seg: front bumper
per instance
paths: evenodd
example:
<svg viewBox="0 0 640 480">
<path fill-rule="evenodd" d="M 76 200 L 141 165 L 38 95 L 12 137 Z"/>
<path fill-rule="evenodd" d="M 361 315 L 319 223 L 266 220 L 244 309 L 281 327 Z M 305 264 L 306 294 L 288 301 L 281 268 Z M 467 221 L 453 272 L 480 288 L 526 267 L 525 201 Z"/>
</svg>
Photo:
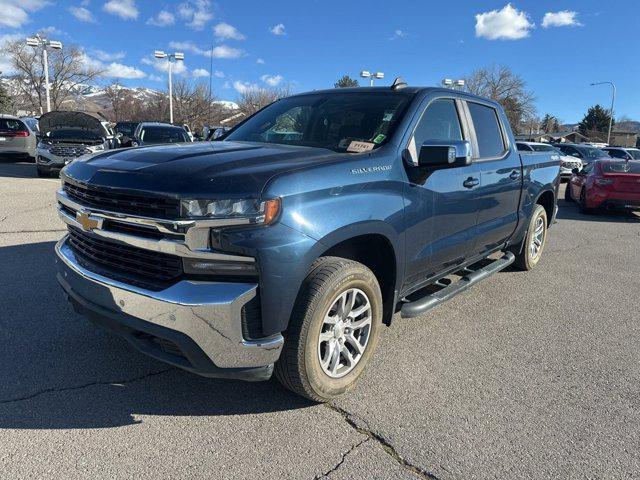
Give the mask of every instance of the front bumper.
<svg viewBox="0 0 640 480">
<path fill-rule="evenodd" d="M 248 341 L 242 337 L 241 308 L 257 295 L 257 284 L 207 282 L 183 280 L 161 291 L 151 291 L 104 277 L 83 267 L 68 244 L 66 235 L 56 246 L 57 278 L 74 307 L 93 321 L 122 335 L 143 353 L 186 370 L 208 377 L 237 378 L 247 380 L 265 380 L 271 377 L 274 362 L 279 358 L 284 340 L 280 334 L 263 339 Z"/>
</svg>

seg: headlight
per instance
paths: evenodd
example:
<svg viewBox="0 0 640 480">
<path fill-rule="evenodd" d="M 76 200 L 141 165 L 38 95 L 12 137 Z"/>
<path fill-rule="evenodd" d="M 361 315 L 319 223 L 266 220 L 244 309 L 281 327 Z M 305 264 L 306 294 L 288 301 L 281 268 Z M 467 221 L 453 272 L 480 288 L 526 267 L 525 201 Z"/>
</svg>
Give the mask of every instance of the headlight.
<svg viewBox="0 0 640 480">
<path fill-rule="evenodd" d="M 247 218 L 256 223 L 268 224 L 273 222 L 279 213 L 280 207 L 280 199 L 273 199 L 264 201 L 260 201 L 255 199 L 227 199 L 225 200 L 181 200 L 181 207 L 182 215 L 186 217 L 197 218 Z"/>
</svg>

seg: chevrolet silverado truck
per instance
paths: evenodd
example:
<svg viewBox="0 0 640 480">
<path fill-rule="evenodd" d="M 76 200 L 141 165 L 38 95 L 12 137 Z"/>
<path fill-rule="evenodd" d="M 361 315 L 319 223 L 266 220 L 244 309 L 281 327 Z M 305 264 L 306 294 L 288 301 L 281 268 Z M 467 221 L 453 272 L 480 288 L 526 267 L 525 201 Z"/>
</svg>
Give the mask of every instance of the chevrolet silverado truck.
<svg viewBox="0 0 640 480">
<path fill-rule="evenodd" d="M 96 323 L 124 336 L 140 351 L 170 364 L 204 376 L 266 381 L 274 374 L 288 389 L 317 402 L 327 401 L 352 389 L 373 355 L 383 325 L 389 325 L 397 312 L 403 317 L 418 316 L 511 264 L 528 271 L 539 263 L 547 237 L 547 229 L 554 221 L 560 176 L 558 155 L 545 152 L 519 155 L 507 118 L 498 103 L 459 91 L 411 87 L 397 80 L 392 87 L 342 89 L 312 92 L 281 99 L 254 114 L 216 141 L 108 151 L 67 165 L 62 172 L 62 187 L 57 194 L 59 214 L 69 231 L 56 245 L 58 280 L 74 308 Z"/>
</svg>

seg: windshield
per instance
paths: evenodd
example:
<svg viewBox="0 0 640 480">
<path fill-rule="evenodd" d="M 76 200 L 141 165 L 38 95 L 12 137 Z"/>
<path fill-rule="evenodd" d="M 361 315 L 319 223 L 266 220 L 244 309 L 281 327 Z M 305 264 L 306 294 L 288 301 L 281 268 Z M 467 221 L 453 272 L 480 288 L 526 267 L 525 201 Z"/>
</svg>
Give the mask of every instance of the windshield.
<svg viewBox="0 0 640 480">
<path fill-rule="evenodd" d="M 117 123 L 115 127 L 115 131 L 118 133 L 122 133 L 124 135 L 129 136 L 133 136 L 135 129 L 136 128 L 138 124 L 136 123 Z"/>
<path fill-rule="evenodd" d="M 550 145 L 540 145 L 534 144 L 530 146 L 532 147 L 534 151 L 539 152 L 552 152 L 557 153 L 557 149 L 554 147 Z"/>
<path fill-rule="evenodd" d="M 189 140 L 184 130 L 179 128 L 148 127 L 145 127 L 142 131 L 140 136 L 142 141 L 148 143 L 175 143 L 188 142 Z"/>
<path fill-rule="evenodd" d="M 628 149 L 627 151 L 631 156 L 632 158 L 636 160 L 640 160 L 640 150 L 636 149 Z"/>
<path fill-rule="evenodd" d="M 608 154 L 604 151 L 596 148 L 590 147 L 579 147 L 578 150 L 582 153 L 584 157 L 593 159 L 598 158 L 608 157 Z"/>
<path fill-rule="evenodd" d="M 630 161 L 628 162 L 607 162 L 603 163 L 602 168 L 604 173 L 621 173 L 636 174 L 640 174 L 640 162 Z"/>
<path fill-rule="evenodd" d="M 339 152 L 361 152 L 374 149 L 384 143 L 393 133 L 413 95 L 399 92 L 382 92 L 378 92 L 314 94 L 287 98 L 277 101 L 256 114 L 227 135 L 224 140 L 282 144 L 324 148 Z"/>
</svg>

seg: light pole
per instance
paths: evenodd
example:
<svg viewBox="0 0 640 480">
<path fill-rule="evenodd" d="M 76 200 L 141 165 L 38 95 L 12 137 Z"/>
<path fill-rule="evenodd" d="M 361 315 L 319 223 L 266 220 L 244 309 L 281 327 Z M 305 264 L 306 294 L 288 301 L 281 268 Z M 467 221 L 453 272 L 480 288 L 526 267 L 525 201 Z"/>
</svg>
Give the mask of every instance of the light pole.
<svg viewBox="0 0 640 480">
<path fill-rule="evenodd" d="M 610 119 L 609 123 L 607 140 L 607 144 L 610 144 L 610 140 L 611 134 L 614 111 L 616 88 L 614 83 L 607 81 L 603 82 L 599 82 L 589 84 L 592 86 L 607 84 L 612 87 L 612 97 L 610 113 Z"/>
<path fill-rule="evenodd" d="M 370 80 L 370 86 L 373 87 L 374 85 L 374 79 L 383 79 L 384 77 L 384 73 L 380 72 L 373 73 L 365 70 L 362 70 L 360 76 L 363 78 L 369 78 Z"/>
<path fill-rule="evenodd" d="M 465 84 L 465 80 L 462 79 L 456 80 L 446 78 L 442 80 L 442 82 L 443 87 L 455 90 L 459 89 L 456 87 L 459 87 L 461 91 L 464 88 Z"/>
<path fill-rule="evenodd" d="M 47 112 L 51 111 L 50 94 L 49 74 L 48 59 L 48 53 L 47 48 L 49 47 L 58 50 L 62 49 L 62 43 L 59 41 L 55 41 L 44 38 L 38 34 L 34 37 L 26 39 L 27 45 L 35 48 L 42 47 L 43 63 L 45 79 L 45 88 L 46 94 Z"/>
<path fill-rule="evenodd" d="M 172 65 L 173 61 L 184 61 L 184 54 L 180 52 L 176 52 L 171 54 L 168 54 L 163 51 L 155 51 L 154 54 L 155 58 L 161 59 L 166 58 L 168 62 L 169 88 L 169 96 L 170 118 L 170 123 L 173 124 L 173 110 L 172 87 Z"/>
</svg>

